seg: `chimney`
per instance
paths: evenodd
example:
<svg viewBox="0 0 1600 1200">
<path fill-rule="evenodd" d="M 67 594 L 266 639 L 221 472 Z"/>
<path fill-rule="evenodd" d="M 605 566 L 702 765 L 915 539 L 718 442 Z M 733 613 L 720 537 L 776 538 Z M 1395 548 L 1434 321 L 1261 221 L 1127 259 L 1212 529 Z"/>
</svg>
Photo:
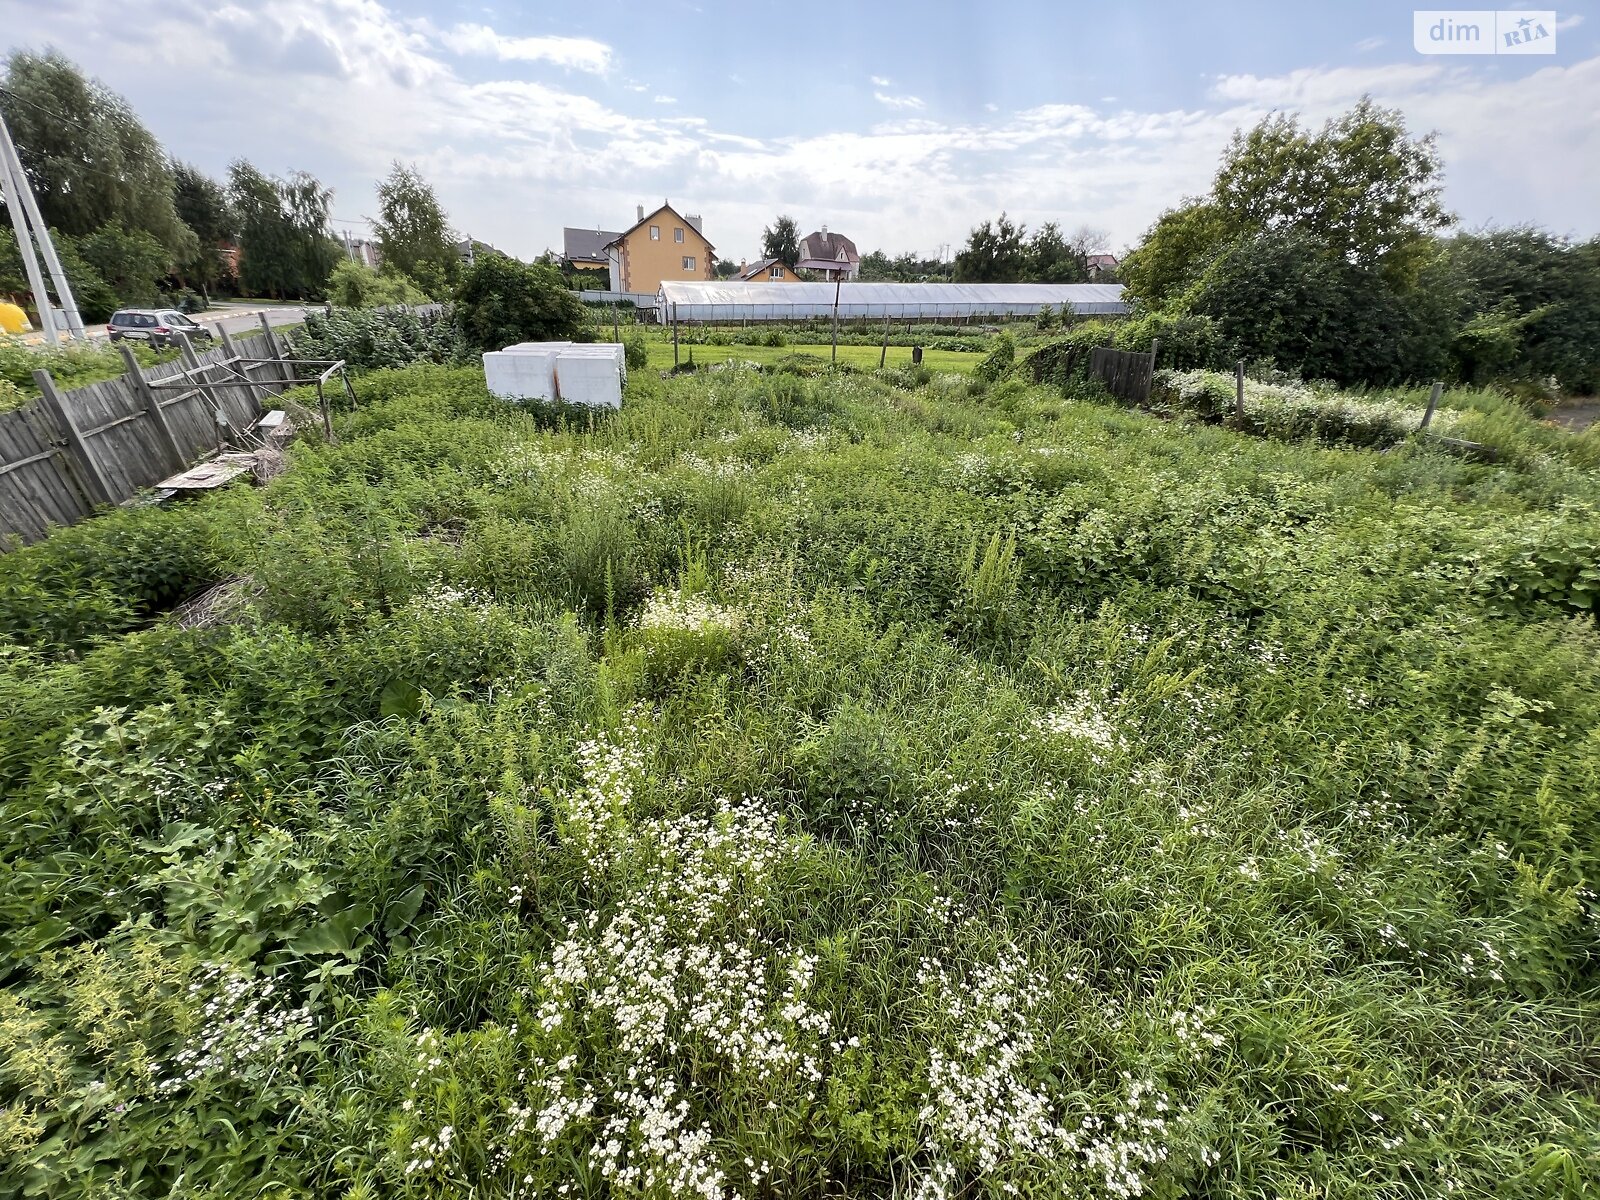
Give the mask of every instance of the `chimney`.
<svg viewBox="0 0 1600 1200">
<path fill-rule="evenodd" d="M 643 221 L 645 216 L 642 204 L 636 206 L 637 215 L 636 218 L 636 223 Z"/>
</svg>

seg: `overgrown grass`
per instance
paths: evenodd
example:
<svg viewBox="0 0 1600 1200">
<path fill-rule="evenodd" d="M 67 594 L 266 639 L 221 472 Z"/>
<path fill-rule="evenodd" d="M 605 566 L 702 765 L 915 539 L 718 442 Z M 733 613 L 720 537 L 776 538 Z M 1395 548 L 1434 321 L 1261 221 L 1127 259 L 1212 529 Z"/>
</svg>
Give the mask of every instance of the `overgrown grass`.
<svg viewBox="0 0 1600 1200">
<path fill-rule="evenodd" d="M 25 343 L 19 338 L 0 335 L 0 412 L 19 407 L 39 396 L 33 372 L 41 369 L 49 371 L 59 388 L 66 389 L 83 386 L 122 375 L 126 370 L 119 351 L 108 342 L 65 343 L 55 348 Z M 174 348 L 156 350 L 142 345 L 131 347 L 141 365 L 146 367 L 175 360 L 179 352 Z"/>
<path fill-rule="evenodd" d="M 498 405 L 475 369 L 421 366 L 367 375 L 337 445 L 303 445 L 271 487 L 93 521 L 0 560 L 0 768 L 4 992 L 0 994 L 0 1180 L 15 1194 L 418 1196 L 1589 1196 L 1600 1188 L 1600 1102 L 1596 1098 L 1600 652 L 1593 601 L 1600 480 L 1563 451 L 1481 465 L 1408 443 L 1388 453 L 1278 440 L 1064 399 L 1054 388 L 942 375 L 634 374 L 621 412 L 592 417 Z M 174 598 L 234 576 L 239 600 L 201 628 L 162 618 Z"/>
</svg>

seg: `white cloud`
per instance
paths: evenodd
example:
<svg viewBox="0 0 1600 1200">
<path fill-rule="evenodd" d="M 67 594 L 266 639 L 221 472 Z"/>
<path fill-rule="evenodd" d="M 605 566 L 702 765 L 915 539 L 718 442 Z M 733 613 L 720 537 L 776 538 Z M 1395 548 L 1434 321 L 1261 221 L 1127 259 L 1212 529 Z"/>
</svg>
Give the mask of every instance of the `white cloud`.
<svg viewBox="0 0 1600 1200">
<path fill-rule="evenodd" d="M 885 77 L 874 75 L 869 77 L 871 83 L 874 87 L 881 88 L 885 88 L 891 86 L 891 80 Z"/>
<path fill-rule="evenodd" d="M 658 94 L 653 97 L 653 103 L 660 105 L 671 105 L 677 103 L 677 98 L 673 96 L 664 94 Z"/>
<path fill-rule="evenodd" d="M 1378 36 L 1373 36 L 1364 39 L 1356 43 L 1355 49 L 1359 52 L 1368 53 L 1380 48 L 1386 44 L 1386 39 Z"/>
<path fill-rule="evenodd" d="M 925 108 L 924 100 L 912 95 L 897 96 L 875 91 L 874 99 L 887 107 L 895 109 L 918 110 Z"/>
<path fill-rule="evenodd" d="M 482 24 L 459 24 L 438 35 L 443 44 L 457 53 L 489 56 L 502 61 L 541 61 L 568 68 L 593 73 L 603 73 L 610 68 L 613 52 L 610 46 L 595 39 L 563 36 L 508 36 Z"/>
<path fill-rule="evenodd" d="M 1556 32 L 1574 29 L 1584 23 L 1584 16 L 1580 13 L 1575 13 L 1558 19 L 1555 25 Z"/>
<path fill-rule="evenodd" d="M 1600 57 L 1499 74 L 1477 64 L 1416 62 L 1207 77 L 1208 92 L 1189 107 L 1140 108 L 1134 96 L 1085 104 L 1050 103 L 1004 113 L 987 105 L 968 122 L 937 119 L 915 98 L 880 91 L 878 122 L 845 127 L 808 112 L 785 133 L 755 137 L 736 103 L 698 117 L 648 103 L 654 91 L 623 76 L 610 83 L 582 74 L 550 80 L 524 80 L 494 52 L 480 52 L 470 77 L 433 28 L 396 16 L 376 0 L 282 0 L 260 7 L 209 0 L 170 0 L 133 24 L 98 22 L 99 0 L 54 0 L 49 6 L 0 0 L 9 39 L 20 45 L 65 45 L 84 68 L 124 94 L 173 153 L 220 174 L 239 155 L 272 172 L 306 168 L 336 188 L 335 216 L 352 219 L 371 211 L 372 185 L 394 158 L 416 162 L 435 184 L 456 226 L 525 257 L 558 242 L 561 225 L 627 222 L 635 204 L 667 197 L 705 215 L 708 233 L 724 255 L 755 254 L 761 227 L 782 210 L 845 231 L 864 248 L 930 251 L 1004 208 L 1033 227 L 1049 219 L 1106 228 L 1119 249 L 1137 237 L 1161 210 L 1206 187 L 1229 135 L 1275 108 L 1296 108 L 1315 124 L 1368 93 L 1403 110 L 1414 132 L 1437 130 L 1447 169 L 1446 201 L 1470 223 L 1529 220 L 1587 236 L 1597 232 L 1592 197 L 1600 191 L 1600 128 L 1581 117 L 1600 108 Z M 193 96 L 227 94 L 227 105 L 195 105 Z"/>
</svg>

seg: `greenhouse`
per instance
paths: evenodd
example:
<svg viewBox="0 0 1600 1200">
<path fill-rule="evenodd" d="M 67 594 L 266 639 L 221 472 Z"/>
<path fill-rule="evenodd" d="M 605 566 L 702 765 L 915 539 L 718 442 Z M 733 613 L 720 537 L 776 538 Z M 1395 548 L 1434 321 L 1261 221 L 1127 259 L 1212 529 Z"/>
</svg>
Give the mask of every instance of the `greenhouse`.
<svg viewBox="0 0 1600 1200">
<path fill-rule="evenodd" d="M 762 283 L 665 281 L 658 292 L 657 319 L 664 324 L 676 322 L 791 321 L 833 317 L 836 308 L 840 320 L 895 319 L 950 322 L 978 318 L 1033 317 L 1046 307 L 1081 315 L 1124 315 L 1128 311 L 1121 284 L 987 284 L 864 282 L 826 283 Z"/>
</svg>

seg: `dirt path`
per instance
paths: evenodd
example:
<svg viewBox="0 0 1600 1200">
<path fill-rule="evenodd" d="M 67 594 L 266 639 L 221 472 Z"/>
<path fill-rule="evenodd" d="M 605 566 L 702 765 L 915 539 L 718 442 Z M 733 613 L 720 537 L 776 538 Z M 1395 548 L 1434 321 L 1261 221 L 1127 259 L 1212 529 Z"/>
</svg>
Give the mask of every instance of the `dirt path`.
<svg viewBox="0 0 1600 1200">
<path fill-rule="evenodd" d="M 1566 428 L 1575 433 L 1582 432 L 1600 419 L 1600 399 L 1590 397 L 1576 401 L 1557 408 L 1550 413 L 1547 419 Z"/>
</svg>

